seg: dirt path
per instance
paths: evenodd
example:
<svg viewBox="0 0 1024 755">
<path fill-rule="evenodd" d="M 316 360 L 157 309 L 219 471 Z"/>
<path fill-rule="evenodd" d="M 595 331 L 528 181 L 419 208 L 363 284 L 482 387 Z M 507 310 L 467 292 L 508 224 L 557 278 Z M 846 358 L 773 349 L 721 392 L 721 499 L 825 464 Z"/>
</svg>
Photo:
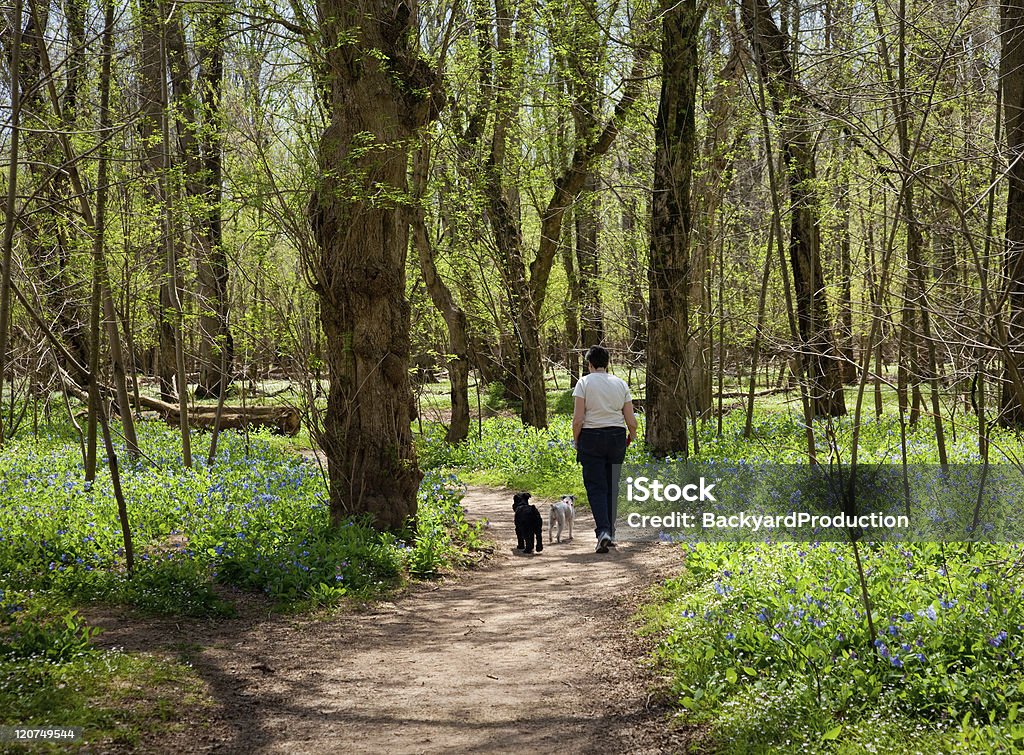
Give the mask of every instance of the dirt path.
<svg viewBox="0 0 1024 755">
<path fill-rule="evenodd" d="M 607 554 L 594 554 L 590 513 L 581 512 L 574 542 L 546 546 L 542 554 L 527 556 L 516 554 L 510 493 L 472 488 L 463 500 L 472 518 L 485 518 L 497 551 L 483 566 L 444 583 L 416 587 L 395 601 L 327 620 L 263 615 L 178 629 L 161 640 L 169 649 L 192 643 L 187 654 L 217 701 L 211 725 L 202 723 L 170 741 L 146 743 L 140 749 L 155 752 L 306 753 L 539 752 L 681 752 L 687 732 L 669 733 L 649 693 L 653 680 L 643 666 L 643 647 L 634 637 L 629 619 L 643 590 L 680 566 L 680 549 L 652 544 L 624 543 Z M 101 635 L 104 644 L 134 649 L 148 642 L 136 626 L 122 625 Z"/>
</svg>

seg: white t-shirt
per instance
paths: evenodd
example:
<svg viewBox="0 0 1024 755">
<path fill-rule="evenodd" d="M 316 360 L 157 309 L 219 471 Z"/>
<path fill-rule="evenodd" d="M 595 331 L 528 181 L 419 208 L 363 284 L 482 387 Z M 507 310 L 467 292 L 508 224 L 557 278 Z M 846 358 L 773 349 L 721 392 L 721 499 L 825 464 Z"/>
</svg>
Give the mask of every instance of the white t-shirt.
<svg viewBox="0 0 1024 755">
<path fill-rule="evenodd" d="M 585 417 L 583 428 L 626 427 L 623 412 L 624 403 L 632 400 L 628 384 L 620 378 L 610 374 L 601 372 L 592 372 L 580 379 L 573 391 L 573 396 L 585 398 Z"/>
</svg>

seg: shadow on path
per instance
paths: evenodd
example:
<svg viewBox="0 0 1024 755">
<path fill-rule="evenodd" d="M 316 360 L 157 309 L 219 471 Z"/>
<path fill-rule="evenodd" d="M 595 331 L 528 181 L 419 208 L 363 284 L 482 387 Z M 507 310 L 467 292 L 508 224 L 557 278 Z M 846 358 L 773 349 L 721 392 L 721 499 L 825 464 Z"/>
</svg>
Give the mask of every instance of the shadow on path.
<svg viewBox="0 0 1024 755">
<path fill-rule="evenodd" d="M 543 753 L 685 752 L 693 732 L 668 727 L 664 710 L 650 704 L 652 679 L 643 664 L 643 647 L 632 632 L 630 619 L 643 592 L 682 565 L 682 550 L 653 543 L 624 543 L 607 554 L 594 554 L 592 538 L 584 534 L 528 557 L 516 552 L 509 492 L 471 488 L 463 502 L 473 519 L 488 519 L 487 534 L 498 546 L 493 556 L 479 567 L 446 581 L 418 584 L 400 598 L 361 611 L 324 618 L 273 616 L 259 600 L 244 601 L 239 619 L 183 625 L 172 621 L 117 620 L 101 637 L 103 644 L 134 650 L 178 652 L 192 663 L 217 703 L 202 724 L 167 741 L 142 743 L 145 752 L 333 753 L 509 752 L 527 747 Z"/>
</svg>

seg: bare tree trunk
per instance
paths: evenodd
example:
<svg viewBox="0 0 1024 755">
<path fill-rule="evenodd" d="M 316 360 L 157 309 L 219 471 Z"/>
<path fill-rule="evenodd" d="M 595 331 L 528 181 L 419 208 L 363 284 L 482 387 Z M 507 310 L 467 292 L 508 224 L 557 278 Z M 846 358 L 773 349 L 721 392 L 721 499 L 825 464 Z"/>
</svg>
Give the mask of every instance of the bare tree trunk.
<svg viewBox="0 0 1024 755">
<path fill-rule="evenodd" d="M 418 255 L 421 272 L 429 294 L 434 305 L 444 318 L 449 333 L 449 347 L 446 359 L 449 374 L 452 415 L 446 437 L 448 443 L 459 443 L 468 437 L 470 413 L 468 381 L 469 373 L 469 352 L 466 315 L 455 300 L 449 288 L 438 273 L 433 247 L 427 231 L 423 202 L 430 162 L 430 142 L 425 140 L 413 161 L 413 196 L 415 204 L 412 210 L 413 239 Z"/>
<path fill-rule="evenodd" d="M 639 362 L 645 355 L 647 347 L 647 336 L 648 310 L 643 295 L 642 267 L 639 254 L 640 242 L 636 228 L 636 218 L 638 211 L 636 199 L 631 197 L 623 206 L 621 217 L 621 227 L 624 237 L 627 271 L 624 296 L 627 332 L 628 336 L 628 363 L 632 366 Z M 631 171 L 627 163 L 627 173 Z"/>
<path fill-rule="evenodd" d="M 598 248 L 598 219 L 599 197 L 596 191 L 597 181 L 594 172 L 590 168 L 584 181 L 584 188 L 574 208 L 576 230 L 575 239 L 576 257 L 578 265 L 577 280 L 579 298 L 578 309 L 580 320 L 579 330 L 581 347 L 586 348 L 604 341 L 605 331 L 599 285 L 600 267 Z M 583 368 L 584 374 L 589 370 L 584 360 Z"/>
<path fill-rule="evenodd" d="M 1003 269 L 1008 297 L 1009 311 L 1006 324 L 1007 346 L 1000 397 L 1001 411 L 999 421 L 1004 426 L 1024 426 L 1024 404 L 1014 386 L 1014 375 L 1024 374 L 1024 3 L 1019 0 L 1007 0 L 1002 6 L 1002 52 L 1000 73 L 1009 168 L 1008 179 L 1005 242 Z"/>
<path fill-rule="evenodd" d="M 165 248 L 166 277 L 161 296 L 162 303 L 166 300 L 167 307 L 161 323 L 161 337 L 166 338 L 169 329 L 175 365 L 177 399 L 179 410 L 179 427 L 181 435 L 183 462 L 186 467 L 191 467 L 191 439 L 188 412 L 188 377 L 185 365 L 183 338 L 183 309 L 179 293 L 177 239 L 174 230 L 174 213 L 171 177 L 172 157 L 170 147 L 170 97 L 166 75 L 161 75 L 162 101 L 168 105 L 161 118 L 162 140 L 164 145 L 162 170 L 163 228 Z M 174 72 L 175 67 L 169 51 L 171 42 L 180 32 L 180 25 L 169 23 L 163 25 L 161 37 L 161 59 L 165 62 L 172 81 L 176 79 Z M 167 343 L 161 342 L 161 363 L 164 370 L 164 358 L 167 354 Z M 173 325 L 166 316 L 168 312 L 173 319 Z"/>
<path fill-rule="evenodd" d="M 572 101 L 572 112 L 576 145 L 592 143 L 598 134 L 601 99 L 599 84 L 599 64 L 601 49 L 597 19 L 598 14 L 595 0 L 579 0 L 579 7 L 574 2 L 570 7 L 571 18 L 565 26 L 573 38 L 567 53 L 567 82 Z M 600 265 L 598 247 L 600 199 L 597 192 L 598 180 L 595 164 L 591 164 L 585 169 L 578 198 L 573 206 L 575 229 L 577 304 L 580 321 L 579 329 L 580 345 L 584 349 L 604 341 L 605 331 L 599 285 Z M 582 367 L 584 374 L 589 370 L 584 360 Z"/>
<path fill-rule="evenodd" d="M 738 80 L 742 72 L 738 34 L 730 22 L 731 54 L 715 78 L 715 90 L 708 107 L 710 111 L 693 192 L 693 202 L 695 219 L 690 299 L 702 302 L 694 308 L 698 319 L 698 337 L 691 340 L 688 362 L 691 375 L 690 384 L 701 389 L 692 391 L 691 402 L 694 412 L 703 417 L 712 409 L 712 375 L 705 343 L 712 340 L 712 310 L 709 284 L 714 249 L 720 248 L 715 232 L 723 199 L 732 181 L 735 156 L 745 134 L 731 135 L 737 106 Z"/>
<path fill-rule="evenodd" d="M 742 18 L 770 97 L 781 124 L 780 133 L 790 196 L 790 231 L 789 254 L 793 275 L 800 338 L 802 342 L 812 416 L 840 416 L 846 413 L 839 361 L 831 328 L 820 255 L 820 222 L 816 195 L 815 132 L 802 109 L 800 89 L 796 80 L 790 54 L 791 40 L 773 22 L 767 0 L 742 0 Z"/>
<path fill-rule="evenodd" d="M 78 283 L 69 273 L 69 255 L 66 236 L 62 228 L 62 216 L 69 213 L 67 192 L 55 187 L 56 176 L 50 167 L 63 162 L 61 146 L 55 132 L 47 129 L 19 129 L 19 142 L 24 148 L 24 157 L 21 161 L 34 181 L 43 184 L 37 193 L 42 197 L 22 209 L 21 217 L 23 245 L 38 277 L 40 295 L 64 343 L 78 365 L 88 364 L 88 343 L 86 333 L 88 316 L 79 302 L 85 298 Z M 46 123 L 53 121 L 45 105 L 46 81 L 36 16 L 45 26 L 48 8 L 35 8 L 23 19 L 18 77 L 19 88 L 20 118 L 22 122 Z M 13 52 L 7 47 L 10 36 L 0 36 L 0 43 L 9 58 Z"/>
<path fill-rule="evenodd" d="M 112 365 L 123 432 L 130 456 L 134 458 L 139 454 L 134 422 L 128 395 L 123 367 L 117 321 L 113 314 L 113 307 L 105 265 L 101 270 L 101 285 L 105 291 L 104 310 L 110 313 L 106 327 L 110 344 Z M 62 131 L 56 134 L 65 160 L 65 171 L 77 198 L 82 216 L 93 235 L 93 242 L 103 245 L 103 218 L 94 213 L 77 167 L 77 156 L 67 133 Z M 35 37 L 40 73 L 44 78 L 51 106 L 62 123 L 66 122 L 53 80 L 52 71 L 44 37 L 40 34 Z M 106 141 L 109 137 L 109 112 L 103 111 L 101 115 L 101 140 Z M 30 2 L 36 27 L 42 28 L 39 17 L 39 10 L 36 2 Z M 107 27 L 112 27 L 112 20 Z M 104 86 L 110 85 L 106 80 Z"/>
<path fill-rule="evenodd" d="M 167 116 L 163 78 L 166 74 L 162 40 L 164 22 L 160 8 L 160 0 L 139 0 L 139 102 L 140 115 L 138 123 L 141 158 L 141 171 L 146 178 L 145 185 L 146 194 L 154 207 L 163 207 L 163 189 L 164 151 L 170 147 L 163 142 L 162 121 Z M 170 327 L 170 300 L 166 276 L 167 271 L 165 261 L 166 239 L 159 237 L 152 251 L 152 264 L 160 284 L 155 317 L 156 340 L 154 372 L 158 375 L 160 399 L 166 402 L 171 402 L 174 370 L 173 333 Z M 161 221 L 158 225 L 162 233 L 167 231 L 167 224 Z"/>
<path fill-rule="evenodd" d="M 379 527 L 398 528 L 416 511 L 416 493 L 420 479 L 410 425 L 413 403 L 408 373 L 410 308 L 405 298 L 405 264 L 408 245 L 408 211 L 393 199 L 407 195 L 408 142 L 417 129 L 436 116 L 438 99 L 436 75 L 415 53 L 408 5 L 391 6 L 381 0 L 318 0 L 327 75 L 321 83 L 330 94 L 330 123 L 320 140 L 321 183 L 309 202 L 310 219 L 319 248 L 317 259 L 309 260 L 319 296 L 330 382 L 322 445 L 328 459 L 331 522 L 337 525 L 347 516 L 368 512 Z"/>
<path fill-rule="evenodd" d="M 132 417 L 122 370 L 118 368 L 120 345 L 104 253 L 106 219 L 107 179 L 109 156 L 109 133 L 111 122 L 109 108 L 114 27 L 114 0 L 105 0 L 100 85 L 100 134 L 101 144 L 99 152 L 98 181 L 94 226 L 94 293 L 92 317 L 94 331 L 90 388 L 90 398 L 102 427 L 106 454 L 122 532 L 127 571 L 131 575 L 134 570 L 134 550 L 126 503 L 121 483 L 118 460 L 114 447 L 105 407 L 100 400 L 96 367 L 99 344 L 99 323 L 100 295 L 103 299 L 104 316 L 109 319 L 107 328 L 113 362 L 118 402 L 126 402 L 121 409 L 122 416 Z M 124 429 L 130 457 L 135 458 L 138 454 L 133 425 L 127 424 Z"/>
<path fill-rule="evenodd" d="M 20 66 L 22 10 L 21 0 L 14 0 L 13 35 L 10 64 L 11 119 L 10 123 L 11 137 L 8 172 L 8 188 L 2 254 L 0 262 L 0 449 L 4 445 L 5 433 L 2 418 L 3 396 L 7 361 L 8 325 L 10 319 L 10 293 L 12 273 L 11 269 L 17 192 L 20 102 L 19 70 Z M 12 405 L 13 401 L 13 383 L 12 379 Z"/>
<path fill-rule="evenodd" d="M 690 188 L 696 141 L 695 113 L 698 67 L 697 43 L 702 13 L 694 0 L 685 0 L 663 10 L 662 73 L 661 97 L 655 127 L 655 163 L 652 208 L 649 281 L 650 316 L 647 355 L 646 398 L 646 441 L 653 453 L 661 455 L 681 453 L 685 457 L 689 452 L 687 423 L 690 406 L 687 355 L 691 333 L 690 329 L 692 274 L 690 254 L 691 218 Z"/>
<path fill-rule="evenodd" d="M 563 228 L 561 250 L 562 262 L 566 277 L 569 296 L 564 309 L 565 314 L 564 318 L 567 344 L 566 367 L 569 374 L 571 388 L 575 387 L 582 373 L 582 344 L 580 338 L 579 291 L 578 277 L 573 252 L 572 225 L 566 224 Z"/>
<path fill-rule="evenodd" d="M 843 382 L 847 384 L 856 383 L 858 379 L 854 348 L 852 298 L 852 281 L 850 191 L 851 180 L 849 167 L 850 147 L 847 143 L 843 150 L 843 163 L 840 169 L 837 205 L 839 218 L 840 279 L 838 352 L 842 360 L 840 368 Z"/>
<path fill-rule="evenodd" d="M 495 0 L 495 36 L 496 42 L 493 78 L 488 77 L 488 88 L 494 95 L 495 120 L 490 150 L 484 170 L 484 188 L 491 227 L 498 252 L 498 265 L 506 295 L 517 356 L 510 392 L 522 400 L 521 418 L 524 423 L 536 427 L 544 427 L 547 423 L 547 409 L 538 312 L 540 308 L 533 298 L 527 276 L 517 192 L 503 181 L 511 132 L 520 107 L 521 76 L 516 69 L 513 41 L 521 35 L 519 29 L 513 34 L 513 12 L 503 0 Z M 478 40 L 482 48 L 491 43 Z M 520 25 L 527 23 L 520 18 Z"/>
<path fill-rule="evenodd" d="M 207 241 L 204 253 L 197 261 L 197 292 L 200 302 L 199 324 L 201 333 L 197 397 L 220 397 L 230 384 L 234 352 L 233 338 L 229 327 L 228 300 L 229 271 L 227 258 L 223 244 L 221 209 L 222 183 L 221 109 L 220 104 L 223 79 L 223 65 L 226 24 L 229 7 L 219 3 L 201 17 L 210 24 L 202 30 L 202 40 L 197 43 L 199 54 L 199 82 L 203 113 L 204 127 L 200 141 L 203 169 L 201 182 L 204 208 L 203 233 Z"/>
</svg>

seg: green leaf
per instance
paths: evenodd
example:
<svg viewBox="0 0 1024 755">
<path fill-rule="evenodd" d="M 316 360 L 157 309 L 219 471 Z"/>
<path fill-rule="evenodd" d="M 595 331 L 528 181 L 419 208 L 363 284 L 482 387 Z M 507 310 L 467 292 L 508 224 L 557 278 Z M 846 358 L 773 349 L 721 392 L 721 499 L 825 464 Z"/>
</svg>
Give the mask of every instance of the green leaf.
<svg viewBox="0 0 1024 755">
<path fill-rule="evenodd" d="M 839 736 L 843 728 L 842 724 L 839 725 L 822 735 L 822 741 L 832 741 L 836 740 Z"/>
<path fill-rule="evenodd" d="M 742 669 L 744 673 L 748 675 L 753 677 L 757 675 L 757 673 L 755 669 L 749 666 L 743 666 Z"/>
<path fill-rule="evenodd" d="M 735 684 L 737 682 L 738 676 L 737 672 L 735 668 L 729 668 L 726 672 L 725 676 L 727 681 L 731 684 Z"/>
</svg>

